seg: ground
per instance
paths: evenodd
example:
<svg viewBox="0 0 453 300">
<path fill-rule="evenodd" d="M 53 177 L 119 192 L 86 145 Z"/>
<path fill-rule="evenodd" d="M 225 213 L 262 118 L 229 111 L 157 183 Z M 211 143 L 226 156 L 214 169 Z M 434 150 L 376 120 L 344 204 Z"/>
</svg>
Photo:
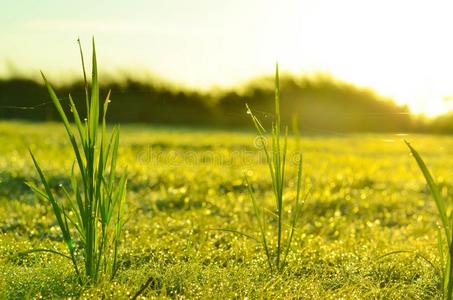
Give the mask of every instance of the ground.
<svg viewBox="0 0 453 300">
<path fill-rule="evenodd" d="M 125 237 L 120 256 L 121 268 L 116 278 L 93 287 L 79 287 L 70 261 L 58 256 L 40 253 L 25 255 L 19 253 L 32 249 L 45 248 L 65 250 L 58 227 L 49 205 L 37 199 L 23 182 L 38 180 L 27 150 L 32 148 L 57 193 L 59 184 L 67 184 L 73 158 L 61 124 L 40 124 L 17 122 L 0 122 L 0 275 L 0 298 L 51 298 L 70 297 L 93 298 L 126 298 L 135 294 L 148 279 L 153 278 L 141 297 L 152 298 L 286 298 L 321 299 L 415 299 L 440 298 L 437 244 L 438 219 L 436 209 L 422 176 L 402 139 L 407 139 L 423 156 L 442 188 L 442 193 L 451 198 L 453 191 L 453 137 L 422 135 L 375 134 L 302 136 L 301 146 L 304 157 L 304 188 L 306 199 L 302 217 L 299 221 L 288 264 L 282 273 L 269 272 L 263 250 L 256 242 L 243 236 L 219 229 L 232 229 L 258 236 L 258 229 L 244 180 L 246 174 L 255 191 L 258 203 L 272 211 L 273 203 L 271 183 L 264 157 L 257 148 L 258 143 L 253 132 L 235 132 L 141 126 L 121 126 L 121 168 L 129 173 L 126 214 L 127 218 Z M 291 206 L 295 194 L 296 162 L 296 143 L 291 138 L 289 146 L 287 186 L 284 194 L 287 207 Z M 390 251 L 410 251 L 386 256 Z M 276 224 L 269 222 L 269 231 Z M 435 266 L 422 259 L 421 254 Z"/>
</svg>

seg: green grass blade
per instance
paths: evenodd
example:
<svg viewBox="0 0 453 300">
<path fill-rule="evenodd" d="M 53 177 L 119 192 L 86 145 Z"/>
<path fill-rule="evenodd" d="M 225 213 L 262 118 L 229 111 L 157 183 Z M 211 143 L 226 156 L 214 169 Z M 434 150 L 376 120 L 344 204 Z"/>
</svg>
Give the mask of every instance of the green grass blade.
<svg viewBox="0 0 453 300">
<path fill-rule="evenodd" d="M 277 134 L 281 133 L 280 132 L 280 87 L 279 72 L 278 63 L 276 63 L 275 78 L 275 123 L 277 127 Z"/>
<path fill-rule="evenodd" d="M 76 219 L 75 221 L 69 214 L 67 214 L 65 210 L 62 210 L 63 213 L 66 219 L 70 221 L 70 222 L 74 227 L 78 231 L 79 235 L 83 236 L 83 227 L 82 218 L 79 210 L 76 203 L 73 201 L 69 193 L 66 188 L 63 186 L 60 188 L 62 189 L 65 196 L 69 205 L 70 211 L 75 215 Z M 65 226 L 69 228 L 67 225 Z"/>
<path fill-rule="evenodd" d="M 444 200 L 442 198 L 438 188 L 432 176 L 425 163 L 417 151 L 411 146 L 409 142 L 405 141 L 406 145 L 408 146 L 418 165 L 423 174 L 430 189 L 432 195 L 435 201 L 438 211 L 443 227 L 446 237 L 448 245 L 451 245 L 451 230 L 447 215 L 447 213 Z"/>
<path fill-rule="evenodd" d="M 262 145 L 262 147 L 265 153 L 267 164 L 268 162 L 269 171 L 271 175 L 271 179 L 274 192 L 274 193 L 277 198 L 278 192 L 278 188 L 276 184 L 277 181 L 276 176 L 274 169 L 274 165 L 270 154 L 266 144 L 266 138 L 264 135 L 265 131 L 263 127 L 259 121 L 255 116 L 252 111 L 246 103 L 247 112 L 251 117 L 254 125 L 258 133 L 258 138 L 261 139 Z"/>
<path fill-rule="evenodd" d="M 55 250 L 49 249 L 44 249 L 38 248 L 40 249 L 34 249 L 18 253 L 20 254 L 18 255 L 24 256 L 30 254 L 42 252 L 45 252 L 55 254 L 71 260 L 71 257 L 61 252 Z"/>
<path fill-rule="evenodd" d="M 258 243 L 262 242 L 261 241 L 254 237 L 250 235 L 240 231 L 232 229 L 224 228 L 221 228 L 217 229 L 212 229 L 215 230 L 226 232 L 237 234 L 245 237 L 255 241 Z"/>
<path fill-rule="evenodd" d="M 63 218 L 63 214 L 61 208 L 55 199 L 51 190 L 43 173 L 32 152 L 30 151 L 31 156 L 36 169 L 43 184 L 45 189 L 43 190 L 46 192 L 48 200 L 50 201 L 52 207 L 58 223 L 63 235 L 63 237 L 68 246 L 70 250 L 73 249 L 73 246 L 69 230 L 65 225 Z"/>
<path fill-rule="evenodd" d="M 89 109 L 89 98 L 88 85 L 86 71 L 84 59 L 83 51 L 80 39 L 79 37 L 77 40 L 79 47 L 80 54 L 82 67 L 84 82 L 85 97 L 86 103 L 86 110 L 88 113 Z"/>
<path fill-rule="evenodd" d="M 282 252 L 282 243 L 283 229 L 282 225 L 284 221 L 283 211 L 284 205 L 283 200 L 284 202 L 283 196 L 284 180 L 287 149 L 288 129 L 288 127 L 285 127 L 285 133 L 283 149 L 281 163 L 281 177 L 279 194 L 278 221 L 278 239 L 277 260 L 277 264 L 280 265 L 280 260 Z"/>
<path fill-rule="evenodd" d="M 126 198 L 127 180 L 126 171 L 122 177 L 119 184 L 120 187 L 118 193 L 118 200 L 115 202 L 119 203 L 118 207 L 117 216 L 115 227 L 114 246 L 113 256 L 112 269 L 111 279 L 114 278 L 119 267 L 117 262 L 118 258 L 118 253 L 119 245 L 124 223 L 122 219 L 124 212 Z"/>
<path fill-rule="evenodd" d="M 252 119 L 253 123 L 259 134 L 264 135 L 264 134 L 266 131 L 265 129 L 260 122 L 255 116 L 250 108 L 246 102 L 246 113 L 250 115 Z"/>
<path fill-rule="evenodd" d="M 26 185 L 30 188 L 31 188 L 34 193 L 40 198 L 45 201 L 49 201 L 48 195 L 43 190 L 38 187 L 33 183 L 29 182 L 27 182 Z"/>
<path fill-rule="evenodd" d="M 119 127 L 115 127 L 112 133 L 111 141 L 110 144 L 112 148 L 111 163 L 110 167 L 109 182 L 109 187 L 111 190 L 115 177 L 116 171 L 116 167 L 118 155 L 119 141 Z"/>
<path fill-rule="evenodd" d="M 300 201 L 300 197 L 302 184 L 302 162 L 303 162 L 302 158 L 302 154 L 300 154 L 299 157 L 297 178 L 297 182 L 296 201 L 294 207 L 294 212 L 291 221 L 291 227 L 288 239 L 287 238 L 287 243 L 283 261 L 283 264 L 285 264 L 288 255 L 291 248 L 291 246 L 295 229 L 297 224 L 297 221 L 300 215 L 305 201 L 303 201 L 301 205 Z"/>
<path fill-rule="evenodd" d="M 75 166 L 74 163 L 71 169 L 71 187 L 75 194 L 76 201 L 77 205 L 77 211 L 76 213 L 80 216 L 81 222 L 81 228 L 83 229 L 81 233 L 81 237 L 84 242 L 86 241 L 86 237 L 85 232 L 87 225 L 87 212 L 86 208 L 83 203 L 82 196 L 74 169 Z"/>
<path fill-rule="evenodd" d="M 258 222 L 259 228 L 261 234 L 262 242 L 268 262 L 269 267 L 272 272 L 273 267 L 272 266 L 271 256 L 267 241 L 266 234 L 263 222 L 260 216 L 261 215 L 259 211 L 258 207 L 256 203 L 256 199 L 254 195 L 254 193 L 248 181 L 247 175 L 246 177 L 245 175 L 245 180 L 248 191 L 252 201 L 252 205 L 255 213 L 256 218 Z"/>
<path fill-rule="evenodd" d="M 439 271 L 439 270 L 431 260 L 430 260 L 424 255 L 415 251 L 407 250 L 395 250 L 397 251 L 392 251 L 384 254 L 376 258 L 375 257 L 375 261 L 378 261 L 389 256 L 392 256 L 398 254 L 405 254 L 407 253 L 414 254 L 416 258 L 419 258 L 426 262 L 429 266 L 433 268 L 433 269 L 437 274 Z"/>
<path fill-rule="evenodd" d="M 74 102 L 73 99 L 69 93 L 69 98 L 71 107 L 71 111 L 72 111 L 75 123 L 76 124 L 79 135 L 80 140 L 82 145 L 83 145 L 84 152 L 86 153 L 87 148 L 86 147 L 86 141 L 84 131 L 84 127 L 82 123 L 78 112 Z"/>
<path fill-rule="evenodd" d="M 441 196 L 439 189 L 425 163 L 417 151 L 411 146 L 409 142 L 405 141 L 406 144 L 409 148 L 426 180 L 437 207 L 439 216 L 441 220 L 442 225 L 447 243 L 448 254 L 446 257 L 446 263 L 442 273 L 444 273 L 442 287 L 443 285 L 444 298 L 448 299 L 452 299 L 453 293 L 453 280 L 452 276 L 453 264 L 453 249 L 451 233 L 452 233 L 452 224 L 450 224 L 451 219 L 449 220 L 447 213 L 445 202 Z M 443 251 L 444 246 L 442 241 L 440 239 L 439 246 L 440 250 L 438 251 Z M 445 261 L 442 254 L 441 255 L 441 260 Z"/>
<path fill-rule="evenodd" d="M 90 135 L 91 145 L 94 146 L 96 141 L 96 137 L 98 124 L 99 120 L 99 90 L 98 79 L 97 64 L 95 43 L 93 38 L 92 45 L 93 48 L 92 53 L 92 81 L 91 85 L 92 85 L 91 97 L 89 115 Z"/>
<path fill-rule="evenodd" d="M 81 157 L 80 151 L 79 151 L 76 140 L 72 131 L 70 124 L 64 111 L 59 100 L 50 84 L 48 82 L 44 74 L 41 72 L 42 77 L 45 83 L 45 85 L 47 89 L 52 101 L 58 112 L 62 120 L 68 136 L 70 140 L 73 149 L 75 153 L 78 164 L 83 174 L 85 169 L 83 161 Z"/>
</svg>

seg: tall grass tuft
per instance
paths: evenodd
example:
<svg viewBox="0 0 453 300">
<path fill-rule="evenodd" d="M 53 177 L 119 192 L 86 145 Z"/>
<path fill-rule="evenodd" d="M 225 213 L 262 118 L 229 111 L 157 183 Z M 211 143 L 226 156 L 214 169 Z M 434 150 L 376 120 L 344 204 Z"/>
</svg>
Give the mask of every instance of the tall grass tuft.
<svg viewBox="0 0 453 300">
<path fill-rule="evenodd" d="M 113 278 L 118 269 L 118 256 L 123 226 L 123 213 L 127 181 L 125 172 L 120 175 L 117 171 L 118 150 L 119 142 L 119 128 L 115 126 L 109 138 L 106 132 L 106 116 L 110 100 L 110 92 L 104 100 L 102 114 L 100 110 L 99 91 L 95 44 L 93 38 L 92 47 L 92 69 L 91 92 L 89 90 L 83 57 L 82 47 L 79 40 L 79 45 L 85 83 L 86 105 L 87 115 L 83 122 L 72 98 L 69 94 L 70 106 L 75 125 L 73 129 L 63 108 L 53 89 L 43 74 L 44 82 L 53 103 L 58 112 L 64 126 L 75 157 L 75 161 L 69 175 L 71 182 L 71 189 L 67 190 L 63 185 L 61 189 L 65 199 L 59 200 L 50 187 L 48 181 L 37 160 L 30 150 L 30 154 L 42 184 L 42 188 L 30 183 L 28 184 L 37 196 L 50 203 L 66 244 L 67 254 L 49 249 L 36 249 L 29 252 L 46 251 L 61 255 L 71 260 L 80 284 L 93 284 L 100 281 Z"/>
<path fill-rule="evenodd" d="M 440 274 L 442 279 L 441 283 L 443 298 L 450 300 L 452 299 L 453 291 L 453 276 L 452 272 L 453 268 L 453 246 L 452 242 L 453 224 L 453 213 L 447 211 L 446 203 L 441 194 L 436 183 L 421 156 L 406 140 L 405 142 L 407 146 L 408 146 L 427 182 L 436 205 L 442 226 L 438 233 L 438 248 L 441 267 L 440 268 Z"/>
<path fill-rule="evenodd" d="M 275 206 L 274 211 L 268 214 L 264 207 L 259 207 L 253 190 L 249 182 L 247 177 L 245 178 L 260 232 L 260 238 L 256 239 L 262 246 L 266 256 L 269 269 L 272 272 L 279 272 L 284 269 L 293 239 L 296 225 L 302 211 L 303 203 L 301 199 L 302 173 L 302 154 L 298 155 L 297 184 L 296 196 L 293 206 L 290 210 L 291 214 L 287 213 L 287 204 L 284 198 L 285 169 L 287 162 L 288 127 L 285 126 L 282 134 L 281 126 L 280 105 L 280 91 L 278 65 L 277 63 L 275 75 L 275 111 L 274 120 L 272 126 L 270 141 L 270 148 L 265 130 L 258 118 L 254 115 L 250 107 L 246 104 L 247 112 L 251 117 L 259 138 L 261 147 L 265 154 L 272 183 Z M 268 216 L 276 219 L 276 228 L 270 227 L 267 222 Z M 276 241 L 269 238 L 269 236 L 274 236 Z M 288 221 L 284 220 L 288 216 Z"/>
</svg>

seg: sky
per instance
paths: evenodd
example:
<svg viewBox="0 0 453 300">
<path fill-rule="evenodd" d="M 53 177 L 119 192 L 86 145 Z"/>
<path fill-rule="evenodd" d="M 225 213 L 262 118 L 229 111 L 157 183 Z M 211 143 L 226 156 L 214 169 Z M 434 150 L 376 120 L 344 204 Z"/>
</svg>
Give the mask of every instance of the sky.
<svg viewBox="0 0 453 300">
<path fill-rule="evenodd" d="M 0 76 L 11 73 L 38 74 L 41 69 L 53 80 L 80 75 L 80 62 L 76 39 L 80 36 L 88 54 L 90 38 L 95 35 L 100 70 L 106 73 L 152 74 L 193 88 L 230 87 L 264 74 L 272 74 L 277 60 L 281 69 L 298 75 L 325 72 L 346 81 L 372 88 L 382 95 L 394 98 L 396 102 L 409 105 L 412 111 L 431 116 L 453 110 L 453 1 L 434 0 L 426 1 L 410 0 L 282 0 L 278 1 L 260 0 L 161 0 L 98 1 L 2 0 L 0 24 Z"/>
</svg>

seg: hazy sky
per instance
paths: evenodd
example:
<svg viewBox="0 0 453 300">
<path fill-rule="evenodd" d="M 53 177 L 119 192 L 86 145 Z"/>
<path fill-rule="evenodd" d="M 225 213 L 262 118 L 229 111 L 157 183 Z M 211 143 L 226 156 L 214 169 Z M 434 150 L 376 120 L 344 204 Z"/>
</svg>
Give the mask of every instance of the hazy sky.
<svg viewBox="0 0 453 300">
<path fill-rule="evenodd" d="M 37 73 L 40 68 L 55 78 L 67 74 L 77 74 L 80 68 L 76 39 L 79 35 L 87 48 L 91 36 L 95 35 L 100 68 L 105 71 L 124 69 L 140 72 L 147 70 L 185 85 L 204 88 L 214 85 L 232 85 L 264 73 L 271 74 L 277 59 L 282 69 L 298 74 L 322 71 L 357 84 L 372 87 L 382 94 L 393 97 L 400 103 L 408 103 L 414 111 L 432 115 L 453 108 L 453 101 L 444 101 L 453 96 L 453 1 L 355 0 L 283 0 L 277 1 L 251 0 L 162 0 L 96 1 L 2 0 L 0 24 L 0 74 L 13 70 Z"/>
</svg>

